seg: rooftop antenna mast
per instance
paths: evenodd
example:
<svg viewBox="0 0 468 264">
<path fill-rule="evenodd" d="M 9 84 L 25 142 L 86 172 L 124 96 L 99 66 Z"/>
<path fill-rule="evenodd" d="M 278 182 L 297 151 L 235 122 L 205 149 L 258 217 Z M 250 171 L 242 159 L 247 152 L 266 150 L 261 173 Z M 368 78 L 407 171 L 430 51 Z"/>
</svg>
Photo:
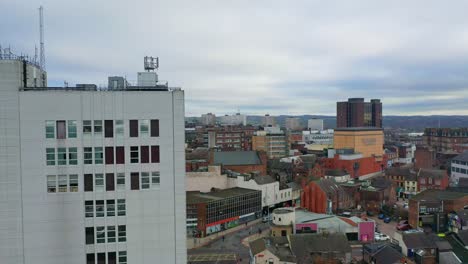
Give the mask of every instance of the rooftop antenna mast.
<svg viewBox="0 0 468 264">
<path fill-rule="evenodd" d="M 45 69 L 45 57 L 44 40 L 44 29 L 43 12 L 43 8 L 44 7 L 40 6 L 39 11 L 40 33 L 40 66 L 44 71 Z"/>
</svg>

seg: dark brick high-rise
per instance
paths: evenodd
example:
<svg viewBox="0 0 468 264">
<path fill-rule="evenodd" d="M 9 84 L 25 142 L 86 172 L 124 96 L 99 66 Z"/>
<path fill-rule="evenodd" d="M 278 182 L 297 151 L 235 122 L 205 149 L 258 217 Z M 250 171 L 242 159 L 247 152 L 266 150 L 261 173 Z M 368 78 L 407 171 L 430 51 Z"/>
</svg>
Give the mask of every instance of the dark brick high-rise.
<svg viewBox="0 0 468 264">
<path fill-rule="evenodd" d="M 382 127 L 382 104 L 379 99 L 373 99 L 369 102 L 365 102 L 363 98 L 349 98 L 348 101 L 341 102 L 337 102 L 337 128 L 350 127 Z"/>
</svg>

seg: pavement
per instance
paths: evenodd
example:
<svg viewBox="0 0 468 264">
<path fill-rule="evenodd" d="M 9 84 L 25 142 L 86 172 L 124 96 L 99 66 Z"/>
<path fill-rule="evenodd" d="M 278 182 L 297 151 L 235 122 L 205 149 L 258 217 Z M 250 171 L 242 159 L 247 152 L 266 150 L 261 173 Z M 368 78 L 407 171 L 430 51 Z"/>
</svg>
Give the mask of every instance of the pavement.
<svg viewBox="0 0 468 264">
<path fill-rule="evenodd" d="M 270 232 L 270 228 L 268 223 L 261 223 L 250 226 L 244 228 L 233 233 L 225 235 L 223 241 L 222 236 L 218 236 L 215 234 L 212 235 L 213 239 L 211 243 L 202 247 L 188 250 L 188 255 L 215 254 L 234 254 L 238 257 L 239 261 L 238 263 L 243 263 L 247 264 L 250 260 L 249 252 L 249 248 L 245 246 L 242 242 L 245 238 L 253 235 L 253 233 L 258 233 L 259 228 L 262 230 L 262 234 L 268 233 Z"/>
</svg>

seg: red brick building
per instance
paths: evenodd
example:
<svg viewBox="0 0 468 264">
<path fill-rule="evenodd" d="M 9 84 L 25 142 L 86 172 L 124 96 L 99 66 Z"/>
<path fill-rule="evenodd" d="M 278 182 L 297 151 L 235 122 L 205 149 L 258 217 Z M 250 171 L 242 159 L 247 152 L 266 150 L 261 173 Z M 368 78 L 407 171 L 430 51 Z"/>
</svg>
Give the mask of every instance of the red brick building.
<svg viewBox="0 0 468 264">
<path fill-rule="evenodd" d="M 383 158 L 369 157 L 360 157 L 353 159 L 341 159 L 339 154 L 335 154 L 334 158 L 325 158 L 321 160 L 322 166 L 326 169 L 339 169 L 344 170 L 350 174 L 352 178 L 357 178 L 366 175 L 379 172 L 387 167 L 387 162 L 385 154 Z"/>
<path fill-rule="evenodd" d="M 425 144 L 432 147 L 437 151 L 441 151 L 454 150 L 455 146 L 461 144 L 468 144 L 468 126 L 463 128 L 426 128 L 423 136 Z"/>
<path fill-rule="evenodd" d="M 331 212 L 336 213 L 340 209 L 346 209 L 354 207 L 354 199 L 339 185 L 332 180 L 328 179 L 320 179 L 322 180 L 313 181 L 303 184 L 303 191 L 301 194 L 301 206 L 312 212 L 319 213 L 327 213 Z"/>
<path fill-rule="evenodd" d="M 250 126 L 222 126 L 218 127 L 196 127 L 196 140 L 199 145 L 210 148 L 217 148 L 223 151 L 235 151 L 246 150 L 244 151 L 252 150 L 252 137 L 257 128 Z"/>
<path fill-rule="evenodd" d="M 446 170 L 430 169 L 420 169 L 417 174 L 418 185 L 418 189 L 419 191 L 423 191 L 427 189 L 433 189 L 444 190 L 448 187 L 449 183 L 449 178 Z"/>
<path fill-rule="evenodd" d="M 435 163 L 436 154 L 434 150 L 428 147 L 422 146 L 418 146 L 416 147 L 415 156 L 415 169 L 423 168 L 426 169 L 431 169 L 434 167 Z"/>
</svg>

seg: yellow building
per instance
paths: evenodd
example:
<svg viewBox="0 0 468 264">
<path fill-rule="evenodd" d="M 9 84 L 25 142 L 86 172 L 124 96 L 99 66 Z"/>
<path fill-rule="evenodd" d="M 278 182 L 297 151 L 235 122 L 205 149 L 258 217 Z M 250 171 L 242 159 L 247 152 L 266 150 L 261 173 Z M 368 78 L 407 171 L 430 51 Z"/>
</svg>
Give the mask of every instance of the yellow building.
<svg viewBox="0 0 468 264">
<path fill-rule="evenodd" d="M 365 157 L 369 157 L 373 156 L 378 157 L 382 157 L 384 152 L 383 147 L 384 142 L 384 138 L 383 129 L 379 128 L 369 127 L 352 127 L 348 128 L 339 128 L 335 129 L 334 134 L 334 149 L 353 149 L 357 153 L 361 153 Z"/>
</svg>

